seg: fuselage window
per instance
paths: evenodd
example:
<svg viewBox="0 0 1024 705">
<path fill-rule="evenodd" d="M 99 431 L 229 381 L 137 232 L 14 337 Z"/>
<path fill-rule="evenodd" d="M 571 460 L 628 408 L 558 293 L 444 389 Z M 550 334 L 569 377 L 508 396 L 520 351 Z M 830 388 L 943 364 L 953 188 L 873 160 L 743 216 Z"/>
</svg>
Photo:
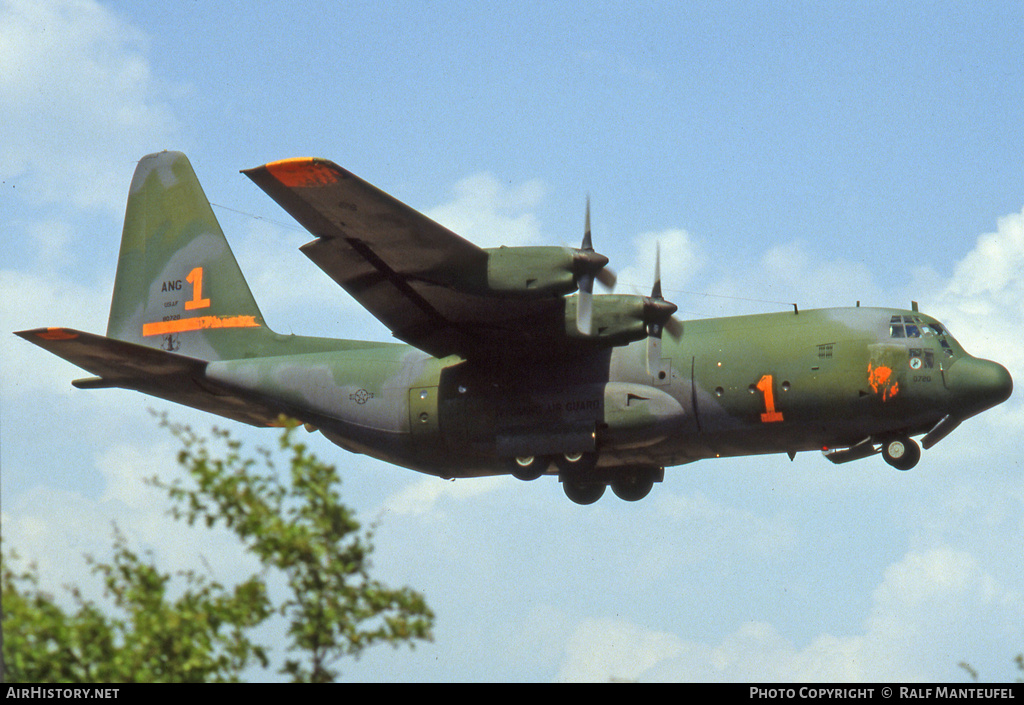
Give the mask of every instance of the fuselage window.
<svg viewBox="0 0 1024 705">
<path fill-rule="evenodd" d="M 909 348 L 910 367 L 915 370 L 922 369 L 929 369 L 934 367 L 934 353 L 932 349 Z"/>
</svg>

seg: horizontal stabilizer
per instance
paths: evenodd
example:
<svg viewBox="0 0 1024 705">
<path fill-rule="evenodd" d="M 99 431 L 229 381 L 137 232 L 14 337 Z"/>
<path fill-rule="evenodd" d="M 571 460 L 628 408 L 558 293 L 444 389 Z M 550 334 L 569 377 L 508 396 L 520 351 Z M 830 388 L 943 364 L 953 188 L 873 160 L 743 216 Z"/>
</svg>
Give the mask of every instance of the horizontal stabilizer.
<svg viewBox="0 0 1024 705">
<path fill-rule="evenodd" d="M 43 328 L 15 333 L 23 338 L 103 379 L 110 386 L 119 386 L 117 382 L 156 377 L 202 375 L 206 362 L 192 358 L 124 341 L 66 328 Z"/>
<path fill-rule="evenodd" d="M 207 380 L 205 376 L 206 361 L 116 339 L 67 328 L 36 329 L 17 332 L 20 337 L 82 368 L 96 376 L 72 382 L 76 387 L 88 389 L 105 388 L 120 388 L 133 390 L 258 426 L 276 425 L 281 414 L 288 410 L 267 403 L 250 394 Z"/>
</svg>

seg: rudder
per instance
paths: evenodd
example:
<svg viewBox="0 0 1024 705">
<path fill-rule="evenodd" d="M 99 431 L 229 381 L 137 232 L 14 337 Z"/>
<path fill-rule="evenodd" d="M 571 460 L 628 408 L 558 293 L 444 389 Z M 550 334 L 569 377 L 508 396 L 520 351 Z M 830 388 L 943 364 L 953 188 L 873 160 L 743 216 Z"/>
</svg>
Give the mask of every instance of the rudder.
<svg viewBox="0 0 1024 705">
<path fill-rule="evenodd" d="M 108 337 L 208 360 L 233 359 L 253 355 L 275 335 L 268 329 L 208 201 L 185 154 L 165 151 L 142 157 L 136 169 L 129 192 L 107 332 Z"/>
</svg>

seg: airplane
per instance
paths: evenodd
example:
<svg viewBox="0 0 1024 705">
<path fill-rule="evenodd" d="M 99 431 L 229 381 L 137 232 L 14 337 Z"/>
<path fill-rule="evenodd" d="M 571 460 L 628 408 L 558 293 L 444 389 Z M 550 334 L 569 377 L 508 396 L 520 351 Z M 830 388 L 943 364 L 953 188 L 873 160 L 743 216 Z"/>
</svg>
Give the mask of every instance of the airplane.
<svg viewBox="0 0 1024 705">
<path fill-rule="evenodd" d="M 641 500 L 664 478 L 665 468 L 709 458 L 818 451 L 835 464 L 879 454 L 897 470 L 908 470 L 963 421 L 1008 399 L 1012 392 L 1012 377 L 1001 364 L 970 356 L 942 323 L 918 310 L 856 306 L 679 321 L 662 292 L 659 260 L 650 296 L 593 292 L 595 281 L 610 289 L 616 278 L 591 242 L 589 198 L 580 248 L 549 246 L 480 248 L 328 160 L 310 158 L 288 159 L 242 171 L 315 237 L 299 249 L 378 319 L 402 342 L 369 342 L 278 334 L 268 328 L 186 155 L 165 151 L 141 158 L 131 182 L 106 336 L 56 326 L 16 334 L 95 375 L 71 383 L 81 389 L 120 388 L 133 390 L 256 426 L 279 426 L 282 416 L 297 420 L 346 450 L 447 479 L 509 474 L 524 481 L 556 475 L 569 499 L 581 505 L 596 502 L 608 488 L 625 501 Z"/>
</svg>

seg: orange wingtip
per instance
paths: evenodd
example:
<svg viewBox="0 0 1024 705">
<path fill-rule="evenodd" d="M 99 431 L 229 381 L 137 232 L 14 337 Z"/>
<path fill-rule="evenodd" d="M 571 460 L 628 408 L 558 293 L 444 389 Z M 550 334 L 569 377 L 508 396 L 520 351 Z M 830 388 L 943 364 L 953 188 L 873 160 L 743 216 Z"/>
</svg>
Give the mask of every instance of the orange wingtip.
<svg viewBox="0 0 1024 705">
<path fill-rule="evenodd" d="M 78 338 L 78 334 L 70 330 L 58 327 L 51 327 L 46 329 L 46 331 L 37 333 L 37 337 L 47 340 L 55 341 L 64 340 L 70 340 Z"/>
<path fill-rule="evenodd" d="M 283 185 L 290 188 L 305 188 L 329 185 L 338 181 L 338 175 L 331 167 L 312 158 L 293 158 L 267 163 L 266 168 L 270 174 Z"/>
</svg>

